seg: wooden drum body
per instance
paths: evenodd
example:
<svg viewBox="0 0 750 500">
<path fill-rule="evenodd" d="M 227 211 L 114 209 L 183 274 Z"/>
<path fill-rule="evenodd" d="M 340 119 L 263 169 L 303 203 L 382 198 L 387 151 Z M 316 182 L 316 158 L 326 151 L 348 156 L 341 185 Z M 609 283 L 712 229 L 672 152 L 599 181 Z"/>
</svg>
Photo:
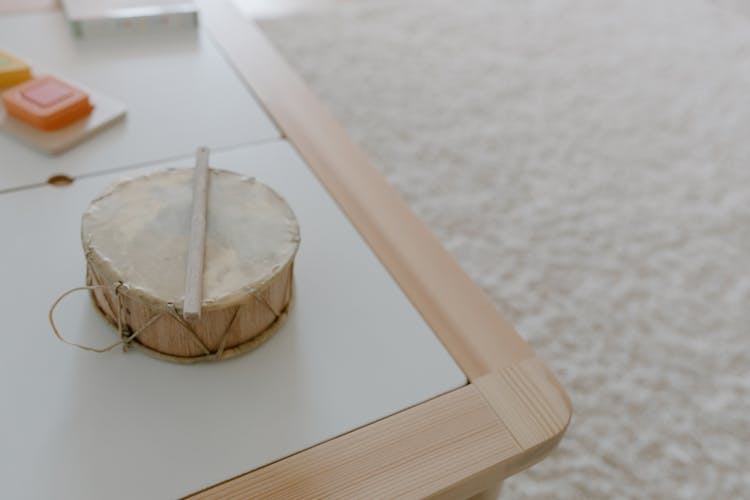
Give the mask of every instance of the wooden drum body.
<svg viewBox="0 0 750 500">
<path fill-rule="evenodd" d="M 294 260 L 300 241 L 298 224 L 292 210 L 280 196 L 260 182 L 223 170 L 210 169 L 203 289 L 200 319 L 186 321 L 182 316 L 192 194 L 192 169 L 173 169 L 119 182 L 92 202 L 82 219 L 82 240 L 87 262 L 87 279 L 95 305 L 118 331 L 126 347 L 133 344 L 158 357 L 179 362 L 224 359 L 252 349 L 271 336 L 285 318 L 292 298 Z"/>
</svg>

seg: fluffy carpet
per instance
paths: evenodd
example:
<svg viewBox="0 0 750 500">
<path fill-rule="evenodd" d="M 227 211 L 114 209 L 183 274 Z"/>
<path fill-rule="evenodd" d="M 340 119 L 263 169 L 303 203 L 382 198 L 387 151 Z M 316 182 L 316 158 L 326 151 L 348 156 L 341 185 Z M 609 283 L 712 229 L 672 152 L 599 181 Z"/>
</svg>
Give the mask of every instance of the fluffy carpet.
<svg viewBox="0 0 750 500">
<path fill-rule="evenodd" d="M 263 29 L 453 254 L 472 278 L 482 286 L 552 368 L 569 392 L 576 411 L 563 443 L 547 460 L 506 481 L 503 498 L 750 498 L 750 29 L 749 20 L 732 9 L 698 0 L 629 1 L 569 0 L 354 0 L 337 8 L 260 22 Z"/>
</svg>

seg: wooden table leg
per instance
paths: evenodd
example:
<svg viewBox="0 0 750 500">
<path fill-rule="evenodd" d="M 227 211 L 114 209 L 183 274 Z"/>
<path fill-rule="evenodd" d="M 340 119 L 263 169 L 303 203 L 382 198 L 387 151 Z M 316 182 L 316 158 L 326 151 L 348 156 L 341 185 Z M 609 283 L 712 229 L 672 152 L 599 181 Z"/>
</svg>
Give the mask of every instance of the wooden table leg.
<svg viewBox="0 0 750 500">
<path fill-rule="evenodd" d="M 467 499 L 469 500 L 498 500 L 500 496 L 502 487 L 502 480 L 496 484 L 496 485 Z"/>
</svg>

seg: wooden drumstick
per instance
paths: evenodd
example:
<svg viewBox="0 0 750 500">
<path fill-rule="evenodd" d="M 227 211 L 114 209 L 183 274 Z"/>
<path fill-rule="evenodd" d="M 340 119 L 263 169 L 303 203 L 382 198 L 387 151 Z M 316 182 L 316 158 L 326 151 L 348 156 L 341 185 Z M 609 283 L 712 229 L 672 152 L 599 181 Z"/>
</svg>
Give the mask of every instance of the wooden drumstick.
<svg viewBox="0 0 750 500">
<path fill-rule="evenodd" d="M 208 147 L 200 147 L 196 154 L 196 164 L 193 175 L 193 198 L 185 285 L 185 293 L 183 309 L 183 319 L 188 320 L 200 319 L 201 312 L 205 250 L 209 168 L 208 164 L 209 152 Z"/>
</svg>

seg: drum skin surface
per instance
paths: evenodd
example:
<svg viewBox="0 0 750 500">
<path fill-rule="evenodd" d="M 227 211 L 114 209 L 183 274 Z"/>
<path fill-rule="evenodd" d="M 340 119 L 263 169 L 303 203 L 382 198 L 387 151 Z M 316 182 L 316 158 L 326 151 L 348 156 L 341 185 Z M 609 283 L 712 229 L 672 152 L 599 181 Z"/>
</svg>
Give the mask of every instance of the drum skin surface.
<svg viewBox="0 0 750 500">
<path fill-rule="evenodd" d="M 133 342 L 155 354 L 176 361 L 223 359 L 253 347 L 284 319 L 292 295 L 294 259 L 300 243 L 300 231 L 294 212 L 275 191 L 257 180 L 224 170 L 210 169 L 201 318 L 190 322 L 180 319 L 184 297 L 192 196 L 192 169 L 171 169 L 117 182 L 92 202 L 82 216 L 82 241 L 87 263 L 88 284 L 99 287 L 91 292 L 96 305 L 125 338 L 137 332 Z"/>
</svg>

